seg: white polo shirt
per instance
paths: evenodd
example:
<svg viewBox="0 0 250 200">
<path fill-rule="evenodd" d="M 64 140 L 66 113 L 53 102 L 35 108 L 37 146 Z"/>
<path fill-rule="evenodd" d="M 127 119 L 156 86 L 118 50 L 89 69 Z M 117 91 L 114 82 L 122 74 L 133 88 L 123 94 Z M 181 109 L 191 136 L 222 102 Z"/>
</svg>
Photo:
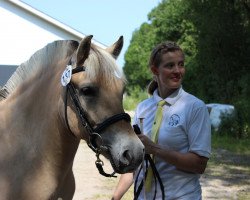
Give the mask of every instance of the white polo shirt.
<svg viewBox="0 0 250 200">
<path fill-rule="evenodd" d="M 168 103 L 163 106 L 163 117 L 161 125 L 159 129 L 158 143 L 164 148 L 173 150 L 184 153 L 189 152 L 193 152 L 201 156 L 209 158 L 211 151 L 211 128 L 208 110 L 207 109 L 205 103 L 192 95 L 186 92 L 181 88 L 180 88 L 164 100 Z M 174 166 L 169 164 L 156 156 L 155 159 L 155 163 L 161 178 L 164 185 L 166 198 L 168 200 L 174 199 L 189 200 L 196 200 L 201 199 L 201 187 L 199 181 L 200 175 L 198 174 L 190 173 L 179 170 Z M 151 137 L 151 131 L 158 102 L 163 99 L 158 94 L 157 90 L 155 90 L 152 97 L 145 100 L 138 105 L 134 117 L 134 124 L 139 124 L 139 118 L 144 118 L 143 131 L 150 139 Z M 152 200 L 155 186 L 152 184 L 152 192 L 147 195 L 147 200 Z M 159 184 L 157 184 L 157 199 L 162 199 Z M 141 172 L 138 183 L 140 183 L 143 176 Z M 143 188 L 139 199 L 143 199 Z"/>
</svg>

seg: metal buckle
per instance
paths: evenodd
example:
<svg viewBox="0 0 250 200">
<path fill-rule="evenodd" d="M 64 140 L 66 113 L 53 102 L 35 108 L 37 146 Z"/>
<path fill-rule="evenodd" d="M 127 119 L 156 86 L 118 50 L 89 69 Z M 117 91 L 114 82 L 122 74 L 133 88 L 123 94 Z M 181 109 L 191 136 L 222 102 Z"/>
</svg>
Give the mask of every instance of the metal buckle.
<svg viewBox="0 0 250 200">
<path fill-rule="evenodd" d="M 103 143 L 103 139 L 102 138 L 98 133 L 94 132 L 90 134 L 89 135 L 88 146 L 97 153 L 98 152 L 99 153 L 102 148 L 100 148 L 104 146 L 102 145 Z M 95 136 L 97 136 L 97 138 L 99 138 L 101 143 L 99 147 L 94 146 L 92 142 L 92 138 Z"/>
</svg>

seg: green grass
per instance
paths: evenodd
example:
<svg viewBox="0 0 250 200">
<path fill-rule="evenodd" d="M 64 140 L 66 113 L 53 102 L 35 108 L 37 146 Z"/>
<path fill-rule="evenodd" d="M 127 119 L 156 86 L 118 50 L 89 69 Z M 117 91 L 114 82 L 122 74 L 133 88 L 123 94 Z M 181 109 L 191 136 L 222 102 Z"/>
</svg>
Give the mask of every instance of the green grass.
<svg viewBox="0 0 250 200">
<path fill-rule="evenodd" d="M 249 154 L 250 156 L 250 140 L 249 138 L 245 139 L 238 139 L 228 136 L 220 136 L 215 133 L 213 133 L 212 136 L 212 148 L 215 149 L 225 149 L 232 152 L 242 154 Z"/>
</svg>

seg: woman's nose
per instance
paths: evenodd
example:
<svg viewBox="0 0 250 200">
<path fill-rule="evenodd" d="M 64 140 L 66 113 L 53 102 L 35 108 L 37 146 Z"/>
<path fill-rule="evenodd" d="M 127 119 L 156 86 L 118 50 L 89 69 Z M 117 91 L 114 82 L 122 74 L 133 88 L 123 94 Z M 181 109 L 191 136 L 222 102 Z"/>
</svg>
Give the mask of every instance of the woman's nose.
<svg viewBox="0 0 250 200">
<path fill-rule="evenodd" d="M 180 72 L 180 67 L 177 65 L 176 64 L 173 68 L 173 72 L 178 73 Z"/>
</svg>

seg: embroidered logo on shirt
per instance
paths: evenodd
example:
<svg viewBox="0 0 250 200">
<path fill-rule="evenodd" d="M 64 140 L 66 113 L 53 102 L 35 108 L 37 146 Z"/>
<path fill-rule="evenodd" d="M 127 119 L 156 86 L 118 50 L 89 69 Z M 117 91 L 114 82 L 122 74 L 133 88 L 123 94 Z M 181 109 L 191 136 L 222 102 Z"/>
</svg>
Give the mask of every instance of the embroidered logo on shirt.
<svg viewBox="0 0 250 200">
<path fill-rule="evenodd" d="M 168 126 L 177 126 L 178 125 L 180 121 L 180 117 L 176 114 L 173 114 L 170 118 L 170 120 L 168 124 L 170 125 Z"/>
</svg>

